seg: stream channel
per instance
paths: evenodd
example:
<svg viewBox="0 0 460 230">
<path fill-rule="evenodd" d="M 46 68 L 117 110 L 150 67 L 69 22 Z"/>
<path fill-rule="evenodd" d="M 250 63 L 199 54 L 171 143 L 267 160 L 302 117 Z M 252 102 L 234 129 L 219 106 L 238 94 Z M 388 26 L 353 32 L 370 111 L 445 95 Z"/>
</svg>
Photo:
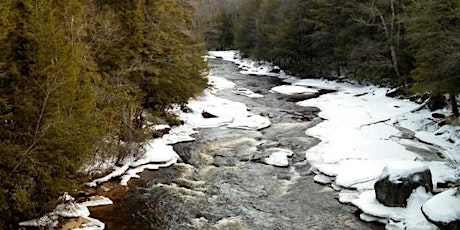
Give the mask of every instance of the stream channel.
<svg viewBox="0 0 460 230">
<path fill-rule="evenodd" d="M 276 77 L 241 75 L 235 64 L 218 59 L 210 59 L 208 63 L 212 75 L 226 78 L 240 86 L 265 96 L 261 98 L 251 98 L 235 94 L 235 89 L 227 89 L 216 92 L 217 96 L 246 104 L 250 112 L 270 118 L 271 126 L 262 130 L 252 131 L 223 127 L 200 129 L 194 142 L 176 144 L 174 148 L 181 158 L 181 162 L 167 168 L 142 173 L 140 179 L 130 181 L 130 189 L 125 193 L 108 209 L 95 216 L 105 222 L 107 229 L 156 229 L 160 230 L 213 229 L 295 230 L 314 229 L 383 229 L 380 225 L 360 221 L 356 207 L 341 204 L 336 200 L 337 195 L 331 188 L 317 184 L 313 180 L 313 175 L 305 158 L 305 151 L 321 141 L 305 135 L 305 130 L 322 121 L 317 117 L 319 109 L 296 106 L 295 102 L 306 99 L 298 96 L 286 96 L 269 91 L 273 87 L 284 83 Z M 277 167 L 262 163 L 262 159 L 268 157 L 272 148 L 290 149 L 294 152 L 287 167 Z"/>
</svg>

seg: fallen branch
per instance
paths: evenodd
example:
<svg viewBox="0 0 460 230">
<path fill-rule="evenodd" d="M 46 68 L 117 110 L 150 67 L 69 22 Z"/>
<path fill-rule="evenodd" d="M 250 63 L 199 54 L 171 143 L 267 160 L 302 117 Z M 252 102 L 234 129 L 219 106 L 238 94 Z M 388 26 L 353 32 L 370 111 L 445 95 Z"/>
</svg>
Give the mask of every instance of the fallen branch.
<svg viewBox="0 0 460 230">
<path fill-rule="evenodd" d="M 364 124 L 359 127 L 360 129 L 366 126 L 369 126 L 377 124 L 386 122 L 390 121 L 391 118 L 387 118 L 387 119 L 374 122 L 366 124 Z"/>
<path fill-rule="evenodd" d="M 420 106 L 410 111 L 412 113 L 413 113 L 417 112 L 421 110 L 426 106 L 427 106 L 430 101 L 430 99 L 426 99 Z"/>
</svg>

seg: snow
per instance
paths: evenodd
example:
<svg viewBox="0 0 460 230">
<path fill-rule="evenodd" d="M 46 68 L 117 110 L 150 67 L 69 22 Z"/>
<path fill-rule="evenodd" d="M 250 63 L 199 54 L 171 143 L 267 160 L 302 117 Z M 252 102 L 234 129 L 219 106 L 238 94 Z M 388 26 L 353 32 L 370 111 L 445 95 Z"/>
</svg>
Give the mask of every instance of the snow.
<svg viewBox="0 0 460 230">
<path fill-rule="evenodd" d="M 271 155 L 267 158 L 263 159 L 263 162 L 267 164 L 279 167 L 287 167 L 289 164 L 288 157 L 290 157 L 294 154 L 293 153 L 292 151 L 288 149 L 277 148 L 273 148 L 268 150 L 267 151 L 267 152 L 271 152 Z"/>
<path fill-rule="evenodd" d="M 212 92 L 217 92 L 221 90 L 238 87 L 237 86 L 235 83 L 234 83 L 222 77 L 215 76 L 211 75 L 209 75 L 208 78 L 208 84 L 212 86 Z"/>
<path fill-rule="evenodd" d="M 424 188 L 420 187 L 413 191 L 413 192 L 408 199 L 408 203 L 406 208 L 392 207 L 387 207 L 378 202 L 375 196 L 375 192 L 372 190 L 365 191 L 358 195 L 357 199 L 352 199 L 351 203 L 360 209 L 368 215 L 375 217 L 391 220 L 398 222 L 407 229 L 434 229 L 438 229 L 424 218 L 420 208 L 432 195 L 426 192 Z"/>
<path fill-rule="evenodd" d="M 102 196 L 94 196 L 96 197 L 91 197 L 91 199 L 87 201 L 78 204 L 85 207 L 93 207 L 100 206 L 109 205 L 113 204 L 113 201 L 106 197 Z"/>
<path fill-rule="evenodd" d="M 106 182 L 113 178 L 118 177 L 122 175 L 129 169 L 130 165 L 128 164 L 124 164 L 123 166 L 119 167 L 114 167 L 113 171 L 107 175 L 101 178 L 96 179 L 88 183 L 88 186 L 93 187 L 94 187 L 101 183 Z"/>
<path fill-rule="evenodd" d="M 98 220 L 90 217 L 90 210 L 86 207 L 112 204 L 111 200 L 105 197 L 99 197 L 93 200 L 81 203 L 74 203 L 75 199 L 71 196 L 65 193 L 58 200 L 60 202 L 52 212 L 48 213 L 41 217 L 37 219 L 26 221 L 19 223 L 19 226 L 30 227 L 36 227 L 54 229 L 59 225 L 59 221 L 60 217 L 69 218 L 74 218 L 83 217 L 86 222 L 79 228 L 75 228 L 82 230 L 101 230 L 105 229 L 105 224 Z"/>
<path fill-rule="evenodd" d="M 233 128 L 251 130 L 257 130 L 268 127 L 270 123 L 269 119 L 265 117 L 251 113 L 245 104 L 224 99 L 216 96 L 207 91 L 200 96 L 193 100 L 189 101 L 188 105 L 187 105 L 191 112 L 186 112 L 176 109 L 175 112 L 181 120 L 185 121 L 185 124 L 195 128 L 208 128 L 222 126 L 227 126 Z M 203 110 L 216 116 L 215 118 L 204 118 L 202 115 Z"/>
<path fill-rule="evenodd" d="M 164 163 L 176 161 L 179 157 L 171 145 L 167 145 L 163 139 L 155 139 L 147 142 L 144 146 L 145 151 L 144 156 L 130 164 L 131 167 L 135 167 L 143 165 L 149 163 L 157 163 L 162 164 Z"/>
<path fill-rule="evenodd" d="M 153 128 L 153 129 L 159 131 L 157 130 L 162 130 L 171 129 L 171 127 L 169 125 L 165 124 L 158 124 L 160 125 L 155 125 Z"/>
<path fill-rule="evenodd" d="M 142 156 L 136 159 L 128 159 L 126 163 L 123 166 L 114 168 L 114 170 L 109 174 L 101 178 L 96 179 L 87 184 L 92 187 L 93 187 L 101 183 L 108 181 L 113 178 L 121 177 L 121 182 L 119 184 L 126 185 L 130 178 L 138 178 L 137 174 L 147 169 L 157 169 L 161 167 L 167 167 L 177 162 L 179 158 L 178 154 L 173 150 L 172 146 L 167 144 L 165 140 L 159 138 L 148 141 L 144 145 L 144 152 Z"/>
<path fill-rule="evenodd" d="M 219 57 L 223 59 L 223 60 L 230 61 L 238 60 L 238 57 L 235 51 L 210 51 L 208 56 L 206 57 L 211 58 L 215 58 Z"/>
<path fill-rule="evenodd" d="M 451 159 L 460 160 L 458 154 L 455 154 L 455 151 L 459 151 L 460 149 L 456 146 L 452 146 L 452 143 L 447 142 L 446 139 L 441 136 L 437 135 L 433 137 L 433 134 L 429 132 L 424 131 L 420 131 L 415 134 L 415 137 L 425 142 L 432 143 L 430 144 L 435 145 L 446 151 L 441 152 L 444 156 Z M 449 137 L 450 139 L 450 134 Z"/>
<path fill-rule="evenodd" d="M 262 98 L 263 96 L 262 94 L 256 93 L 246 88 L 240 87 L 239 87 L 235 89 L 237 90 L 231 91 L 237 95 L 240 95 L 245 96 L 251 98 Z"/>
<path fill-rule="evenodd" d="M 454 188 L 455 189 L 450 189 L 435 196 L 428 200 L 422 207 L 422 212 L 432 220 L 437 222 L 448 223 L 460 220 L 460 197 L 458 189 Z"/>
<path fill-rule="evenodd" d="M 318 174 L 314 176 L 313 180 L 318 183 L 324 185 L 333 183 L 333 181 L 331 177 L 321 174 Z"/>
<path fill-rule="evenodd" d="M 336 92 L 320 96 L 321 97 L 299 102 L 299 106 L 314 106 L 321 109 L 320 115 L 325 121 L 306 131 L 307 135 L 319 138 L 322 142 L 306 152 L 307 160 L 322 173 L 331 176 L 336 176 L 335 185 L 342 188 L 355 189 L 356 198 L 350 198 L 349 202 L 361 209 L 367 214 L 387 219 L 398 219 L 397 223 L 387 221 L 387 227 L 396 229 L 400 226 L 404 226 L 409 229 L 433 229 L 432 225 L 428 223 L 419 210 L 426 198 L 412 203 L 410 207 L 397 209 L 373 209 L 369 207 L 383 207 L 375 199 L 373 185 L 387 165 L 394 165 L 386 170 L 396 179 L 404 174 L 429 167 L 432 173 L 434 186 L 439 182 L 452 181 L 457 173 L 447 166 L 447 162 L 439 160 L 425 159 L 427 156 L 411 151 L 407 144 L 427 150 L 434 149 L 450 159 L 458 159 L 460 151 L 457 144 L 449 143 L 448 138 L 458 139 L 448 131 L 446 137 L 434 134 L 447 128 L 436 128 L 436 123 L 426 121 L 431 118 L 431 113 L 425 110 L 414 112 L 420 105 L 409 101 L 386 97 L 387 89 L 370 86 L 363 86 L 347 83 L 322 82 L 314 83 L 318 80 L 302 80 L 296 84 L 320 88 L 338 90 Z M 415 137 L 423 141 L 403 139 L 401 127 L 413 133 Z M 418 215 L 408 215 L 413 212 Z"/>
<path fill-rule="evenodd" d="M 429 167 L 425 164 L 420 162 L 410 161 L 396 161 L 394 162 L 389 163 L 391 164 L 386 165 L 380 177 L 381 178 L 389 177 L 389 180 L 396 183 L 402 178 L 406 178 L 412 174 L 429 170 Z"/>
<path fill-rule="evenodd" d="M 182 125 L 180 126 L 176 126 L 169 130 L 168 134 L 163 135 L 161 138 L 165 143 L 165 144 L 172 145 L 177 143 L 194 141 L 195 139 L 192 135 L 199 133 L 194 129 L 191 127 L 187 125 Z"/>
<path fill-rule="evenodd" d="M 271 63 L 260 61 L 255 61 L 248 59 L 241 59 L 237 51 L 210 51 L 206 57 L 207 58 L 221 58 L 224 60 L 232 62 L 238 65 L 238 68 L 241 69 L 240 73 L 247 75 L 261 75 L 278 77 L 285 78 L 289 78 L 289 76 L 285 74 L 285 72 L 279 69 L 279 67 L 271 65 Z"/>
<path fill-rule="evenodd" d="M 271 91 L 273 91 L 279 93 L 288 95 L 297 94 L 314 94 L 318 93 L 318 90 L 301 86 L 293 85 L 280 85 L 282 86 L 277 86 L 272 88 Z"/>
<path fill-rule="evenodd" d="M 319 175 L 331 176 L 336 178 L 328 181 L 334 189 L 340 191 L 341 202 L 351 203 L 366 212 L 361 216 L 366 220 L 377 220 L 386 224 L 386 229 L 436 229 L 436 227 L 428 222 L 419 209 L 432 195 L 425 192 L 423 188 L 416 189 L 409 199 L 407 208 L 392 208 L 383 206 L 376 200 L 373 185 L 387 165 L 393 165 L 385 170 L 396 178 L 414 170 L 431 169 L 435 191 L 440 190 L 436 184 L 457 180 L 458 170 L 450 166 L 448 161 L 460 161 L 460 126 L 447 125 L 439 126 L 440 119 L 436 119 L 431 116 L 432 112 L 425 109 L 419 109 L 421 105 L 410 101 L 387 97 L 386 94 L 390 89 L 348 82 L 339 82 L 320 79 L 299 79 L 288 75 L 281 71 L 277 75 L 272 72 L 275 67 L 268 63 L 258 62 L 240 58 L 236 51 L 216 51 L 209 53 L 209 58 L 220 57 L 239 66 L 242 74 L 252 75 L 268 75 L 280 78 L 291 85 L 275 87 L 271 91 L 284 94 L 315 93 L 324 88 L 332 92 L 312 99 L 298 102 L 298 106 L 317 107 L 322 111 L 318 115 L 325 120 L 311 129 L 306 130 L 306 135 L 315 137 L 321 140 L 319 144 L 306 151 L 306 158 Z M 282 164 L 286 164 L 287 157 L 281 154 L 272 157 Z M 434 111 L 443 114 L 449 114 L 448 109 Z M 325 181 L 323 176 L 316 176 L 319 182 Z M 438 153 L 442 155 L 445 159 L 438 157 Z"/>
</svg>

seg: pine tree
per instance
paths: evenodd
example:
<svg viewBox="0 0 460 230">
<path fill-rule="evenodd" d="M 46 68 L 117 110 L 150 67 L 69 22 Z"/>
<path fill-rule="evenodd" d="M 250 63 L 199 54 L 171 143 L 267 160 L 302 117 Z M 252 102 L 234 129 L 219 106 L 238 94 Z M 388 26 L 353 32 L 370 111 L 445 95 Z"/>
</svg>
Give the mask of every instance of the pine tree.
<svg viewBox="0 0 460 230">
<path fill-rule="evenodd" d="M 143 139 L 143 109 L 149 109 L 152 115 L 167 116 L 167 110 L 173 103 L 184 104 L 190 98 L 200 93 L 206 86 L 207 81 L 203 76 L 206 66 L 203 59 L 204 47 L 200 36 L 194 34 L 193 10 L 188 0 L 132 1 L 66 0 L 7 0 L 0 3 L 0 118 L 0 149 L 2 149 L 0 161 L 0 228 L 15 228 L 12 223 L 38 215 L 47 208 L 39 208 L 64 191 L 73 191 L 82 184 L 79 169 L 94 156 L 117 155 L 121 159 L 123 154 L 135 150 Z"/>
<path fill-rule="evenodd" d="M 260 28 L 258 10 L 259 8 L 260 0 L 250 0 L 240 5 L 239 12 L 236 22 L 234 40 L 235 44 L 235 48 L 243 52 L 246 56 L 250 56 L 255 57 L 255 55 L 261 47 L 260 46 L 260 34 L 259 36 Z"/>
<path fill-rule="evenodd" d="M 415 47 L 416 67 L 411 74 L 416 81 L 415 90 L 421 92 L 429 91 L 434 97 L 436 95 L 449 94 L 453 115 L 457 117 L 459 116 L 456 100 L 456 96 L 460 91 L 460 83 L 459 79 L 460 67 L 460 52 L 458 49 L 460 42 L 459 36 L 460 32 L 460 3 L 454 0 L 446 1 L 418 0 L 409 6 L 409 35 Z"/>
<path fill-rule="evenodd" d="M 86 66 L 86 58 L 82 54 L 86 48 L 79 40 L 79 30 L 81 25 L 82 5 L 76 0 L 60 1 L 42 0 L 44 1 L 12 1 L 8 9 L 10 14 L 8 18 L 12 28 L 6 35 L 1 47 L 4 51 L 2 57 L 2 75 L 0 79 L 0 98 L 4 98 L 9 104 L 5 119 L 0 127 L 2 155 L 0 160 L 2 181 L 0 185 L 0 212 L 3 220 L 14 221 L 35 215 L 40 209 L 36 204 L 42 204 L 63 192 L 77 187 L 80 180 L 77 175 L 79 169 L 93 150 L 93 143 L 101 134 L 96 125 L 95 112 L 95 98 L 93 84 L 93 73 Z"/>
</svg>

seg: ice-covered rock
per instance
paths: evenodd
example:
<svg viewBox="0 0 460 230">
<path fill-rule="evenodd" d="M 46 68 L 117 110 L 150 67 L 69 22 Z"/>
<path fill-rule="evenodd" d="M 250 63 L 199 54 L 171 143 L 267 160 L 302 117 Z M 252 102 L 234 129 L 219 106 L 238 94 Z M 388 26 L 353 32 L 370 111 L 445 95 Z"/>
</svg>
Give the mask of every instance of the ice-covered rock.
<svg viewBox="0 0 460 230">
<path fill-rule="evenodd" d="M 427 219 L 429 221 L 437 226 L 442 229 L 460 229 L 460 194 L 458 189 L 454 188 L 441 193 L 436 195 L 427 201 L 422 207 L 422 212 Z"/>
<path fill-rule="evenodd" d="M 425 164 L 413 161 L 399 161 L 397 162 L 392 162 L 385 167 L 380 177 L 374 185 L 377 200 L 384 205 L 391 207 L 405 207 L 407 204 L 407 200 L 410 196 L 413 190 L 421 186 L 425 188 L 427 192 L 432 192 L 433 188 L 431 171 Z"/>
<path fill-rule="evenodd" d="M 288 149 L 276 148 L 273 148 L 271 149 L 266 150 L 272 154 L 267 158 L 263 159 L 262 161 L 267 164 L 279 167 L 287 167 L 289 166 L 289 162 L 288 157 L 290 157 L 294 154 L 293 153 L 292 151 Z"/>
</svg>

